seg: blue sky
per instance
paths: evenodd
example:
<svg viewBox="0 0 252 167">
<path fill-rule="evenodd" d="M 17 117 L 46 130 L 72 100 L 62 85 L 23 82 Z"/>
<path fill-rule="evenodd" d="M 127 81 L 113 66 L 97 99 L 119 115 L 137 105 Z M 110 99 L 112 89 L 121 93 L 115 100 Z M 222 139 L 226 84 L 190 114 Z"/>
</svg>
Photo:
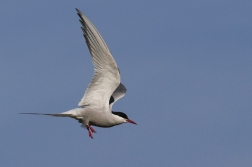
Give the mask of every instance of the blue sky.
<svg viewBox="0 0 252 167">
<path fill-rule="evenodd" d="M 37 167 L 52 166 L 56 167 L 83 166 L 101 167 L 106 166 L 117 167 L 139 166 L 206 167 L 234 167 L 239 166 L 248 167 L 252 166 L 252 102 L 252 18 L 252 1 L 217 0 L 207 1 L 110 1 L 56 1 L 10 0 L 1 2 L 0 9 L 1 28 L 0 33 L 1 42 L 0 47 L 0 131 L 1 135 L 0 146 L 0 158 L 1 166 L 12 167 L 16 166 Z M 97 133 L 92 141 L 88 136 L 87 130 L 83 129 L 77 121 L 69 118 L 58 118 L 42 116 L 19 115 L 20 112 L 32 112 L 59 113 L 76 107 L 93 75 L 93 67 L 89 53 L 83 37 L 75 8 L 79 9 L 86 14 L 100 32 L 117 62 L 121 72 L 122 83 L 127 87 L 127 95 L 113 106 L 113 110 L 124 112 L 139 125 L 125 124 L 111 128 L 96 128 Z"/>
</svg>

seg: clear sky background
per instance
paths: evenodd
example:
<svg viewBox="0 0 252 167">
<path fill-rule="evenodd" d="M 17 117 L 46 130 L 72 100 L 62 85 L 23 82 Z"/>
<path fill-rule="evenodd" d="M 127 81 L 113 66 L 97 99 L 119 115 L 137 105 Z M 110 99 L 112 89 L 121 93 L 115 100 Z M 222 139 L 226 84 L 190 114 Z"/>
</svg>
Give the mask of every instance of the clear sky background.
<svg viewBox="0 0 252 167">
<path fill-rule="evenodd" d="M 0 11 L 0 148 L 0 167 L 58 167 L 81 166 L 103 167 L 107 166 L 116 167 L 143 166 L 147 167 L 158 166 L 185 167 L 252 167 L 252 0 L 174 1 L 159 0 L 155 1 L 108 1 L 52 0 L 48 1 L 36 0 L 1 0 Z M 79 123 L 75 119 L 43 116 L 19 115 L 20 112 L 31 112 L 60 113 L 76 107 L 93 75 L 93 67 L 90 56 L 81 31 L 75 8 L 79 9 L 86 14 L 100 32 L 117 62 L 121 72 L 122 83 L 126 86 L 128 91 L 125 97 L 120 100 L 114 105 L 113 110 L 124 112 L 139 125 L 125 124 L 111 128 L 95 128 L 98 133 L 94 135 L 94 140 L 90 139 L 86 129 L 81 128 Z"/>
</svg>

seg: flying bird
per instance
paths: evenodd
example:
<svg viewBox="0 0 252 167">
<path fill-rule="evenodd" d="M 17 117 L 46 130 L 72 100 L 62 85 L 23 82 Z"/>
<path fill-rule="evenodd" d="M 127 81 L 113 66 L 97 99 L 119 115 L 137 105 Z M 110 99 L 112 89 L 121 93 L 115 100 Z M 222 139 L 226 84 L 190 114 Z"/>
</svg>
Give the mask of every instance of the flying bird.
<svg viewBox="0 0 252 167">
<path fill-rule="evenodd" d="M 101 36 L 95 27 L 91 22 L 80 10 L 76 9 L 82 26 L 81 28 L 87 45 L 92 58 L 92 60 L 94 67 L 94 74 L 92 79 L 87 88 L 83 97 L 78 105 L 80 107 L 68 111 L 57 114 L 33 113 L 19 113 L 22 114 L 47 115 L 51 116 L 60 117 L 68 117 L 76 119 L 81 125 L 83 127 L 87 129 L 89 137 L 93 138 L 93 133 L 96 132 L 92 126 L 103 127 L 112 127 L 124 123 L 129 123 L 136 124 L 134 121 L 130 120 L 126 114 L 122 112 L 118 112 L 112 111 L 112 105 L 118 100 L 124 96 L 126 92 L 126 88 L 120 81 L 120 72 L 116 63 L 106 44 Z"/>
</svg>

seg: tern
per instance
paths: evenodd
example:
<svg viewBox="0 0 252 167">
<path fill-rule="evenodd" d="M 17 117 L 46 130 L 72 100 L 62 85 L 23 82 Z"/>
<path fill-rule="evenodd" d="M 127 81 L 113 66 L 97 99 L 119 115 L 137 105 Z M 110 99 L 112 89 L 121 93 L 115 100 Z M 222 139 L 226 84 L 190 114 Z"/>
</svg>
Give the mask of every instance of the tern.
<svg viewBox="0 0 252 167">
<path fill-rule="evenodd" d="M 92 58 L 92 60 L 94 67 L 94 74 L 92 79 L 88 86 L 83 97 L 78 105 L 81 108 L 76 108 L 68 111 L 57 114 L 35 113 L 19 113 L 22 114 L 47 115 L 51 116 L 60 117 L 68 117 L 76 119 L 81 125 L 83 127 L 87 129 L 89 137 L 93 138 L 93 133 L 97 133 L 92 126 L 103 127 L 112 127 L 124 123 L 129 123 L 136 124 L 134 121 L 130 120 L 126 114 L 122 112 L 118 112 L 112 111 L 112 105 L 118 100 L 124 96 L 126 92 L 126 88 L 120 81 L 120 72 L 118 67 L 115 61 L 106 44 L 100 34 L 95 27 L 91 22 L 80 10 L 76 9 L 82 26 L 81 28 L 87 45 Z"/>
</svg>

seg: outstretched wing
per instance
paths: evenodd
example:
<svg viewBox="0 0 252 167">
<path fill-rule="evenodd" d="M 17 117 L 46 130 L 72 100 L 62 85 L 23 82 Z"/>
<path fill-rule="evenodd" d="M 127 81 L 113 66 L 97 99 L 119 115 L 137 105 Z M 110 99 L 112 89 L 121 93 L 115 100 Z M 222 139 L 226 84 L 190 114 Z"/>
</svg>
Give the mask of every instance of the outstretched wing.
<svg viewBox="0 0 252 167">
<path fill-rule="evenodd" d="M 114 103 L 125 95 L 127 90 L 125 86 L 121 83 L 120 84 L 113 93 L 110 98 L 109 105 L 111 111 L 112 109 L 112 107 Z"/>
<path fill-rule="evenodd" d="M 102 107 L 108 108 L 109 106 L 108 102 L 112 94 L 120 83 L 120 76 L 118 68 L 116 63 L 104 41 L 98 31 L 90 21 L 80 10 L 76 9 L 78 14 L 80 18 L 80 22 L 82 25 L 81 30 L 82 28 L 87 45 L 91 55 L 94 68 L 94 75 L 88 87 L 85 92 L 84 96 L 81 100 L 78 105 L 83 107 L 92 105 L 96 107 Z"/>
</svg>

